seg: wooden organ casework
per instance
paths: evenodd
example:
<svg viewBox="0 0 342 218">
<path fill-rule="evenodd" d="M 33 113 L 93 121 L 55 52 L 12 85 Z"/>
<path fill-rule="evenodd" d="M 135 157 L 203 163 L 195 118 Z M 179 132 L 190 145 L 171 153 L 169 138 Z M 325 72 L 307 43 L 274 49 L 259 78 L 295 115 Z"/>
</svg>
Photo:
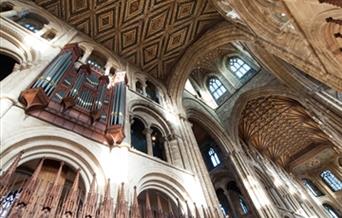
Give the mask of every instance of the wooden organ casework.
<svg viewBox="0 0 342 218">
<path fill-rule="evenodd" d="M 88 190 L 87 191 L 81 173 L 81 169 L 75 169 L 62 161 L 54 160 L 46 158 L 38 159 L 34 159 L 19 165 L 24 152 L 20 152 L 4 173 L 0 177 L 0 218 L 77 218 L 141 218 L 166 217 L 170 218 L 201 217 L 200 212 L 205 217 L 220 217 L 218 209 L 214 208 L 206 207 L 185 201 L 185 208 L 182 208 L 183 202 L 178 199 L 172 199 L 166 194 L 155 189 L 148 189 L 144 190 L 138 195 L 136 186 L 132 190 L 126 189 L 124 183 L 119 184 L 116 188 L 117 192 L 117 197 L 115 200 L 111 195 L 112 191 L 110 179 L 108 180 L 103 193 L 98 191 L 96 179 L 96 175 L 93 176 Z M 130 201 L 126 201 L 126 196 L 127 190 L 130 194 Z"/>
<path fill-rule="evenodd" d="M 44 69 L 39 78 L 34 81 L 30 87 L 21 93 L 19 100 L 25 107 L 26 113 L 33 116 L 61 127 L 75 132 L 83 136 L 110 146 L 121 143 L 124 138 L 124 120 L 126 108 L 126 87 L 127 81 L 125 72 L 116 71 L 112 82 L 107 75 L 104 75 L 102 70 L 89 64 L 82 64 L 79 60 L 81 55 L 81 51 L 77 44 L 68 44 L 62 50 L 56 58 Z"/>
</svg>

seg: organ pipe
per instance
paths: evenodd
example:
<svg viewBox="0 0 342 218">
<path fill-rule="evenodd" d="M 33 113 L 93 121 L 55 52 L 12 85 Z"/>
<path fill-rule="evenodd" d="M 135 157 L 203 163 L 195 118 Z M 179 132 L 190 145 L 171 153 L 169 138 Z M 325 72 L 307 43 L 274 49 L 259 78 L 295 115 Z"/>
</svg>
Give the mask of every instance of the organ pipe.
<svg viewBox="0 0 342 218">
<path fill-rule="evenodd" d="M 125 136 L 124 135 L 124 124 L 125 110 L 126 88 L 126 74 L 125 70 L 120 72 L 116 72 L 114 82 L 114 87 L 112 93 L 112 97 L 110 107 L 109 119 L 107 128 L 106 135 L 107 140 L 110 145 L 113 145 L 122 141 Z"/>
<path fill-rule="evenodd" d="M 44 72 L 40 78 L 33 84 L 32 88 L 42 88 L 47 95 L 49 97 L 54 90 L 57 84 L 67 70 L 72 64 L 72 51 L 68 51 L 64 53 L 58 56 L 48 67 Z"/>
<path fill-rule="evenodd" d="M 113 98 L 111 108 L 112 108 L 111 115 L 111 120 L 110 124 L 111 126 L 118 125 L 123 125 L 124 116 L 125 112 L 125 101 L 126 95 L 125 76 L 125 72 L 118 72 L 115 74 L 117 74 L 115 78 L 113 93 Z"/>
<path fill-rule="evenodd" d="M 92 107 L 92 113 L 91 111 L 92 120 L 94 121 L 99 119 L 101 114 L 100 111 L 102 108 L 106 92 L 107 86 L 109 82 L 109 78 L 106 76 L 101 76 L 99 79 L 98 92 Z"/>
</svg>

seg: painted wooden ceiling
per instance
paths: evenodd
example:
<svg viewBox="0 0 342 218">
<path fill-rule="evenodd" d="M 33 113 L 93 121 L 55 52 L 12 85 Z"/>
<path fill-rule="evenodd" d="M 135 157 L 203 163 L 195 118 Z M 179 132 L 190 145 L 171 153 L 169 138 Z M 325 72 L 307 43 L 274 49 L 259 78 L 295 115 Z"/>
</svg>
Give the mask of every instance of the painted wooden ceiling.
<svg viewBox="0 0 342 218">
<path fill-rule="evenodd" d="M 161 80 L 165 80 L 175 64 L 188 46 L 201 36 L 204 32 L 217 23 L 223 20 L 214 7 L 208 0 L 57 0 L 53 1 L 47 0 L 31 0 L 92 38 L 117 54 L 156 78 Z"/>
<path fill-rule="evenodd" d="M 255 146 L 260 152 L 268 156 L 272 160 L 285 167 L 291 162 L 299 158 L 304 154 L 317 147 L 324 145 L 328 146 L 330 144 L 326 134 L 322 132 L 315 121 L 311 118 L 303 107 L 297 102 L 291 99 L 281 97 L 269 96 L 263 96 L 249 101 L 246 105 L 243 111 L 239 126 L 239 132 L 240 136 L 247 144 Z"/>
</svg>

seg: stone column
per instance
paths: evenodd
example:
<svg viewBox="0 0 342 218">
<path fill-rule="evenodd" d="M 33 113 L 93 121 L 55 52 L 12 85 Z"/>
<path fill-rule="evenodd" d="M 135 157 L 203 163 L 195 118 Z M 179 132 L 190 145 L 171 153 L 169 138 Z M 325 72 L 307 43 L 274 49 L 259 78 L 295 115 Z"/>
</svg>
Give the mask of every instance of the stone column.
<svg viewBox="0 0 342 218">
<path fill-rule="evenodd" d="M 44 25 L 42 29 L 38 30 L 35 34 L 41 37 L 42 36 L 48 31 L 49 31 L 50 27 L 48 25 Z"/>
<path fill-rule="evenodd" d="M 87 49 L 84 53 L 82 59 L 81 57 L 81 62 L 86 64 L 87 62 L 86 63 L 87 60 L 90 56 L 93 50 L 93 48 L 89 49 Z"/>
<path fill-rule="evenodd" d="M 153 152 L 152 139 L 151 137 L 152 131 L 150 128 L 146 128 L 143 133 L 144 133 L 146 137 L 147 147 L 147 154 L 151 156 L 153 156 Z"/>
<path fill-rule="evenodd" d="M 256 210 L 257 216 L 262 218 L 275 217 L 281 217 L 276 207 L 272 203 L 267 194 L 263 189 L 261 183 L 256 179 L 257 177 L 254 172 L 245 160 L 248 159 L 247 158 L 243 151 L 234 151 L 229 154 L 233 166 L 241 179 L 243 185 L 248 188 L 245 189 L 251 200 L 253 205 Z"/>
<path fill-rule="evenodd" d="M 12 10 L 8 11 L 0 13 L 1 16 L 8 18 L 18 15 L 17 11 L 15 10 Z"/>
<path fill-rule="evenodd" d="M 146 86 L 146 80 L 141 82 L 143 83 L 140 85 L 142 85 L 142 89 L 143 93 L 142 92 L 143 96 L 147 96 L 146 92 L 146 88 L 147 84 Z"/>
<path fill-rule="evenodd" d="M 168 139 L 167 137 L 163 137 L 163 144 L 165 153 L 166 161 L 169 163 L 173 164 L 173 163 L 170 153 L 171 153 L 170 150 L 169 146 Z"/>
<path fill-rule="evenodd" d="M 110 71 L 112 67 L 112 64 L 108 59 L 107 62 L 105 66 L 104 65 L 105 70 L 104 74 L 108 76 L 110 73 Z"/>
<path fill-rule="evenodd" d="M 170 153 L 170 157 L 172 161 L 172 164 L 179 167 L 184 168 L 185 168 L 185 166 L 183 162 L 182 157 L 180 153 L 179 143 L 178 142 L 175 136 L 170 136 L 172 135 L 168 136 L 168 146 Z"/>
<path fill-rule="evenodd" d="M 194 172 L 196 172 L 200 182 L 203 188 L 204 194 L 208 203 L 213 207 L 217 209 L 218 209 L 219 202 L 215 193 L 215 190 L 212 183 L 207 169 L 202 157 L 202 155 L 191 127 L 192 125 L 187 119 L 182 117 L 181 120 L 181 126 L 182 124 L 184 128 L 185 137 L 188 142 L 187 146 L 186 146 L 189 150 L 189 159 L 192 160 L 193 168 Z"/>
</svg>

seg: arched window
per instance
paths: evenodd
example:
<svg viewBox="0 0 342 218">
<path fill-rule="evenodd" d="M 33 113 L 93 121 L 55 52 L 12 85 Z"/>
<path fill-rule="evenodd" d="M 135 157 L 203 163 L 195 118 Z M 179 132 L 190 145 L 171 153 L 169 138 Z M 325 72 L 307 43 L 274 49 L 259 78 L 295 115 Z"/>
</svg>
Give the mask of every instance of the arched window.
<svg viewBox="0 0 342 218">
<path fill-rule="evenodd" d="M 248 213 L 249 212 L 249 208 L 240 190 L 235 181 L 230 181 L 227 185 L 227 189 L 230 194 L 232 199 L 233 199 L 234 203 L 235 206 L 236 204 L 236 208 L 239 205 L 241 209 L 241 213 L 244 215 Z"/>
<path fill-rule="evenodd" d="M 57 34 L 53 31 L 51 30 L 46 32 L 42 35 L 42 39 L 43 38 L 47 40 L 52 40 L 56 35 Z"/>
<path fill-rule="evenodd" d="M 161 133 L 157 128 L 153 127 L 150 129 L 152 130 L 151 137 L 153 152 L 153 156 L 156 157 L 157 157 L 165 161 L 166 161 L 165 151 L 163 141 L 164 143 L 163 137 Z"/>
<path fill-rule="evenodd" d="M 146 93 L 147 97 L 151 99 L 157 103 L 159 103 L 159 99 L 156 87 L 154 84 L 148 81 L 146 83 Z"/>
<path fill-rule="evenodd" d="M 243 196 L 239 196 L 239 203 L 241 208 L 244 215 L 248 213 L 249 211 L 249 209 L 248 209 L 247 205 L 242 197 Z"/>
<path fill-rule="evenodd" d="M 233 57 L 228 60 L 228 66 L 232 73 L 238 77 L 240 79 L 242 79 L 251 69 L 251 67 L 241 59 L 237 57 Z"/>
<path fill-rule="evenodd" d="M 11 57 L 4 54 L 0 53 L 0 81 L 1 81 L 7 77 L 7 76 L 11 74 L 14 68 L 15 64 L 18 64 L 18 62 L 14 59 Z"/>
<path fill-rule="evenodd" d="M 214 98 L 216 101 L 223 95 L 227 92 L 227 90 L 221 82 L 220 80 L 214 77 L 211 77 L 208 82 L 208 87 L 211 94 Z"/>
<path fill-rule="evenodd" d="M 324 203 L 323 206 L 325 210 L 329 215 L 330 218 L 338 218 L 340 217 L 336 211 L 331 205 Z"/>
<path fill-rule="evenodd" d="M 323 194 L 318 188 L 311 180 L 307 179 L 303 179 L 304 184 L 307 189 L 310 190 L 311 193 L 316 197 L 322 196 Z"/>
<path fill-rule="evenodd" d="M 221 163 L 219 159 L 217 154 L 213 148 L 210 148 L 208 152 L 208 154 L 212 163 L 213 167 L 215 167 L 219 165 Z"/>
<path fill-rule="evenodd" d="M 324 182 L 329 186 L 331 190 L 335 192 L 338 191 L 342 190 L 342 182 L 329 170 L 324 170 L 320 175 Z"/>
<path fill-rule="evenodd" d="M 147 143 L 145 133 L 144 135 L 145 126 L 143 123 L 143 122 L 136 118 L 135 119 L 134 117 L 133 122 L 131 125 L 131 143 L 134 148 L 142 152 L 147 153 Z"/>
<path fill-rule="evenodd" d="M 13 10 L 13 5 L 8 2 L 4 2 L 0 3 L 0 13 Z"/>
<path fill-rule="evenodd" d="M 136 87 L 136 91 L 141 94 L 143 94 L 143 89 L 142 85 L 140 81 L 137 81 L 135 85 Z"/>
<path fill-rule="evenodd" d="M 37 14 L 28 12 L 29 13 L 24 13 L 22 16 L 18 17 L 15 16 L 12 18 L 15 22 L 34 33 L 40 30 L 46 25 L 50 22 L 49 21 Z"/>
<path fill-rule="evenodd" d="M 107 63 L 107 57 L 106 57 L 99 52 L 95 51 L 93 51 L 91 55 L 89 57 L 87 61 L 87 64 L 89 64 L 93 70 L 103 73 L 104 73 L 105 69 L 106 61 Z"/>
<path fill-rule="evenodd" d="M 229 213 L 229 209 L 230 211 L 229 204 L 228 200 L 226 196 L 223 191 L 220 187 L 217 191 L 216 189 L 216 194 L 220 204 L 220 208 L 226 217 Z"/>
</svg>

